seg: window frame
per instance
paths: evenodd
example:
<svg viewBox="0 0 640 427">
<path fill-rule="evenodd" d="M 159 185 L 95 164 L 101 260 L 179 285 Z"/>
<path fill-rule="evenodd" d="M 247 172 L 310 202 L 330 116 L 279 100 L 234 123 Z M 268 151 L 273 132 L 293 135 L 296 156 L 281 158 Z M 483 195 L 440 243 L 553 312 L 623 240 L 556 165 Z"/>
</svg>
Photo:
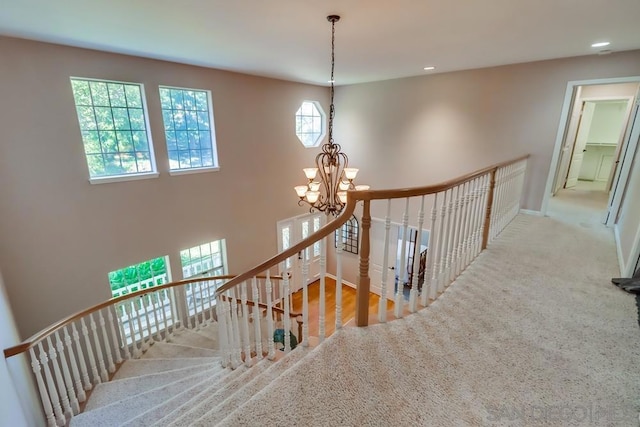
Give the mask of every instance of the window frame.
<svg viewBox="0 0 640 427">
<path fill-rule="evenodd" d="M 343 239 L 343 252 L 358 255 L 359 251 L 359 236 L 360 226 L 356 216 L 352 215 L 345 223 L 334 232 L 334 244 L 336 248 L 338 248 L 340 232 L 342 233 Z"/>
<path fill-rule="evenodd" d="M 212 91 L 208 89 L 187 88 L 187 87 L 164 85 L 158 85 L 158 91 L 161 116 L 163 127 L 163 135 L 165 142 L 165 147 L 167 151 L 167 163 L 169 174 L 175 176 L 199 173 L 215 172 L 220 170 L 220 165 L 217 147 L 217 141 L 215 129 L 215 123 L 213 111 L 214 107 L 212 97 Z M 191 91 L 204 92 L 207 97 L 207 102 L 209 125 L 209 129 L 211 140 L 211 145 L 213 166 L 193 167 L 182 169 L 171 169 L 171 165 L 169 155 L 169 148 L 167 144 L 167 139 L 163 113 L 164 111 L 161 99 L 161 89 L 173 89 L 183 91 Z"/>
<path fill-rule="evenodd" d="M 78 123 L 78 127 L 89 178 L 90 184 L 99 184 L 119 182 L 155 178 L 159 177 L 150 124 L 145 88 L 143 83 L 84 77 L 70 76 L 69 81 L 71 88 L 72 97 Z M 138 87 L 140 91 L 142 111 L 145 123 L 145 130 L 149 152 L 149 158 L 151 166 L 151 171 L 147 172 L 138 172 L 129 174 L 109 175 L 96 177 L 92 177 L 89 167 L 89 162 L 85 147 L 85 143 L 78 113 L 78 106 L 76 102 L 73 84 L 74 80 L 93 82 L 109 83 L 127 85 L 133 85 Z M 109 107 L 113 115 L 113 107 L 109 106 Z M 93 102 L 90 108 L 95 109 Z"/>
<path fill-rule="evenodd" d="M 327 134 L 327 116 L 319 101 L 304 99 L 300 104 L 294 115 L 294 132 L 301 145 L 306 148 L 316 148 L 320 146 Z M 298 113 L 305 103 L 309 103 L 313 104 L 319 113 L 321 121 L 320 130 L 320 135 L 312 145 L 305 145 L 297 131 L 297 123 L 299 115 Z M 306 117 L 314 117 L 312 116 L 303 116 Z"/>
</svg>

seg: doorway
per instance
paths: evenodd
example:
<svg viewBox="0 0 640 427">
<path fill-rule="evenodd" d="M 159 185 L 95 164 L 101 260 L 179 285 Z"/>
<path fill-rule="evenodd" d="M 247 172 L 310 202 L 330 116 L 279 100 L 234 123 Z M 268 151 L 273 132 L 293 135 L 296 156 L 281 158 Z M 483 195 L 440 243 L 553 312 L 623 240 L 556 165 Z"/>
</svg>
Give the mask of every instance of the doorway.
<svg viewBox="0 0 640 427">
<path fill-rule="evenodd" d="M 613 225 L 624 189 L 628 167 L 633 155 L 637 141 L 633 141 L 634 128 L 640 128 L 638 117 L 637 100 L 640 78 L 630 78 L 620 82 L 570 82 L 567 89 L 565 106 L 553 160 L 541 213 L 546 214 L 548 209 L 564 215 L 580 216 L 575 219 L 584 222 Z"/>
</svg>

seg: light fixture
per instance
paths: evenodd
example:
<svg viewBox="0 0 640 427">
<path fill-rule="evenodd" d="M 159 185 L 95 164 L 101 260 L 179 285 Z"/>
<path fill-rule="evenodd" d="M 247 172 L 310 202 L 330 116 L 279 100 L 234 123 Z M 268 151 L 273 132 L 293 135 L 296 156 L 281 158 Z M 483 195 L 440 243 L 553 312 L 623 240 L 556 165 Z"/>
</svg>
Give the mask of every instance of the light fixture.
<svg viewBox="0 0 640 427">
<path fill-rule="evenodd" d="M 347 202 L 347 190 L 368 190 L 369 186 L 356 186 L 354 182 L 359 169 L 348 167 L 348 156 L 342 152 L 340 145 L 335 143 L 333 137 L 333 123 L 335 115 L 334 94 L 335 42 L 335 24 L 341 17 L 337 15 L 330 15 L 326 18 L 331 24 L 332 35 L 331 40 L 331 51 L 330 108 L 328 123 L 328 138 L 321 148 L 321 152 L 317 155 L 315 160 L 316 166 L 312 168 L 304 168 L 303 171 L 308 181 L 306 185 L 293 187 L 300 200 L 297 202 L 300 206 L 307 204 L 310 208 L 310 212 L 318 211 L 338 216 Z"/>
<path fill-rule="evenodd" d="M 599 42 L 591 45 L 591 47 L 596 48 L 600 47 L 604 47 L 610 45 L 610 42 Z"/>
<path fill-rule="evenodd" d="M 423 68 L 425 69 L 423 70 L 428 71 L 435 70 L 436 67 L 434 66 L 428 66 Z"/>
</svg>

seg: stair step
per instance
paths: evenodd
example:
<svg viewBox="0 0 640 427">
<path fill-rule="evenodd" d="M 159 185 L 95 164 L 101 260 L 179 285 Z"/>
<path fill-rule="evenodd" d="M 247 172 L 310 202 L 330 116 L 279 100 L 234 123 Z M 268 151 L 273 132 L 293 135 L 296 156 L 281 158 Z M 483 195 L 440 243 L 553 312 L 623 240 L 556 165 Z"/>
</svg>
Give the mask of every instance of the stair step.
<svg viewBox="0 0 640 427">
<path fill-rule="evenodd" d="M 205 326 L 201 326 L 201 328 L 197 330 L 197 333 L 204 336 L 217 343 L 218 339 L 218 324 L 216 321 Z"/>
<path fill-rule="evenodd" d="M 162 342 L 158 342 L 149 349 L 142 357 L 143 359 L 164 358 L 177 358 L 210 357 L 214 357 L 219 355 L 216 350 L 207 349 L 189 346 Z"/>
<path fill-rule="evenodd" d="M 197 384 L 208 381 L 210 377 L 221 374 L 223 371 L 221 367 L 213 367 L 215 368 L 204 369 L 200 368 L 196 372 L 186 376 L 181 376 L 178 380 L 165 384 L 161 386 L 149 389 L 145 392 L 130 396 L 122 400 L 114 401 L 107 405 L 83 413 L 71 419 L 70 427 L 81 427 L 108 426 L 121 425 L 131 419 L 181 393 Z"/>
<path fill-rule="evenodd" d="M 112 381 L 150 374 L 173 370 L 193 366 L 216 362 L 220 360 L 219 357 L 198 357 L 180 358 L 158 359 L 135 359 L 127 360 L 118 370 L 112 379 Z"/>
<path fill-rule="evenodd" d="M 283 358 L 261 374 L 255 377 L 230 396 L 211 409 L 204 415 L 192 424 L 194 426 L 200 426 L 207 427 L 218 423 L 231 413 L 280 376 L 282 373 L 296 364 L 308 353 L 308 350 L 300 348 Z"/>
<path fill-rule="evenodd" d="M 210 394 L 193 406 L 183 406 L 169 416 L 154 425 L 156 426 L 177 427 L 190 425 L 198 420 L 227 399 L 240 390 L 258 376 L 266 375 L 274 379 L 290 366 L 287 361 L 292 359 L 292 362 L 296 362 L 308 352 L 301 347 L 286 355 L 281 359 L 275 363 L 267 360 L 262 360 L 254 366 L 248 369 L 235 379 L 227 383 Z M 268 380 L 267 385 L 272 380 Z"/>
<path fill-rule="evenodd" d="M 156 373 L 127 378 L 100 384 L 95 387 L 90 396 L 85 407 L 85 411 L 89 411 L 135 395 L 146 391 L 178 380 L 190 375 L 196 374 L 204 369 L 208 369 L 216 367 L 222 370 L 221 361 L 211 362 L 205 364 Z"/>
<path fill-rule="evenodd" d="M 122 427 L 147 427 L 159 421 L 178 408 L 184 405 L 190 406 L 199 401 L 210 394 L 210 390 L 216 388 L 218 383 L 235 371 L 225 369 L 217 372 L 189 388 L 180 390 L 180 392 L 165 400 L 159 404 L 129 420 L 122 424 Z"/>
<path fill-rule="evenodd" d="M 199 331 L 192 330 L 186 329 L 182 329 L 175 332 L 171 339 L 170 343 L 173 344 L 184 345 L 208 349 L 218 349 L 217 342 L 209 338 L 203 334 Z"/>
</svg>

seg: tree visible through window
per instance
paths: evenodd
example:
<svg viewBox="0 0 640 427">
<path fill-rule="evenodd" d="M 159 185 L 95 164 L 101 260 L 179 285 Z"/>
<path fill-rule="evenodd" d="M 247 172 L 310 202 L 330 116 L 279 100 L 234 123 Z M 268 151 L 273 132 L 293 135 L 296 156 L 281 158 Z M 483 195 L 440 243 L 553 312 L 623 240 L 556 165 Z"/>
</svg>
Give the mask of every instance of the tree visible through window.
<svg viewBox="0 0 640 427">
<path fill-rule="evenodd" d="M 215 144 L 215 136 L 209 91 L 166 87 L 160 87 L 160 96 L 170 168 L 172 171 L 202 168 L 214 168 L 218 166 Z"/>
<path fill-rule="evenodd" d="M 84 147 L 91 179 L 117 176 L 142 174 L 155 172 L 155 166 L 148 128 L 141 84 L 74 78 L 70 78 Z"/>
<path fill-rule="evenodd" d="M 136 264 L 108 273 L 109 280 L 113 297 L 119 296 L 158 285 L 169 283 L 170 279 L 167 268 L 167 262 L 166 257 L 159 257 Z"/>
</svg>

